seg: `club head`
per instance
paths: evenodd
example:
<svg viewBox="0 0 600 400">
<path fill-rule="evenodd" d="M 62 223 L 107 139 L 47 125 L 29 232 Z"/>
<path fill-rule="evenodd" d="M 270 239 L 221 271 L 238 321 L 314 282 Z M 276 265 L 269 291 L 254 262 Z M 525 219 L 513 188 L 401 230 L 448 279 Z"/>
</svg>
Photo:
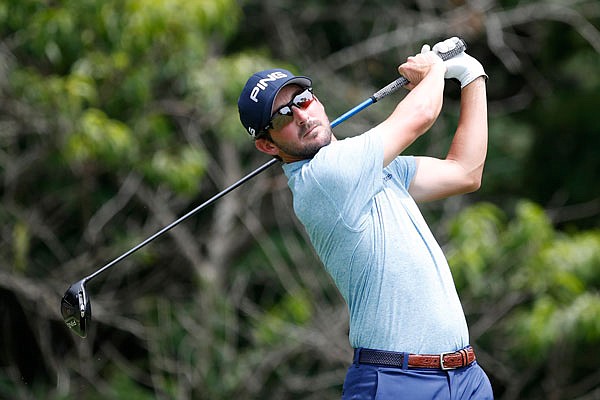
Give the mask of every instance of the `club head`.
<svg viewBox="0 0 600 400">
<path fill-rule="evenodd" d="M 64 295 L 61 302 L 61 312 L 67 326 L 73 330 L 78 335 L 83 338 L 86 337 L 87 333 L 86 329 L 91 320 L 91 304 L 90 300 L 87 296 L 85 288 L 85 279 L 84 279 L 71 285 Z"/>
</svg>

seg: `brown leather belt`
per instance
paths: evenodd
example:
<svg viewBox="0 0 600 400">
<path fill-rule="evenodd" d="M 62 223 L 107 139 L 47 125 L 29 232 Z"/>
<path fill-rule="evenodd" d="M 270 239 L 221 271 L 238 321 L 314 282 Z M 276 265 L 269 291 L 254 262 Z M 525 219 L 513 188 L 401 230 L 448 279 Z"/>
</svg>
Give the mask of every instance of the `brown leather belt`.
<svg viewBox="0 0 600 400">
<path fill-rule="evenodd" d="M 465 348 L 454 352 L 441 353 L 436 355 L 428 354 L 412 354 L 369 349 L 362 348 L 355 351 L 355 362 L 363 364 L 372 364 L 386 366 L 405 368 L 423 368 L 449 370 L 464 367 L 469 365 L 477 359 L 471 345 Z M 408 362 L 405 364 L 405 356 L 408 356 Z"/>
</svg>

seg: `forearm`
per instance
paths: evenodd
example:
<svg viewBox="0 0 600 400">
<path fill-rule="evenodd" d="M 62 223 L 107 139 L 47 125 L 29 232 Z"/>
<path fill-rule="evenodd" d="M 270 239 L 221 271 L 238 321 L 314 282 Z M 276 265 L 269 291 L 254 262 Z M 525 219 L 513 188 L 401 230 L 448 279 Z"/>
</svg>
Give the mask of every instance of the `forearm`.
<svg viewBox="0 0 600 400">
<path fill-rule="evenodd" d="M 432 67 L 432 71 L 413 89 L 408 94 L 397 106 L 389 118 L 392 123 L 397 124 L 401 123 L 407 120 L 411 120 L 415 129 L 421 134 L 431 127 L 441 112 L 443 101 L 443 92 L 445 83 L 444 78 L 444 74 L 445 68 L 443 64 L 437 64 Z"/>
<path fill-rule="evenodd" d="M 457 163 L 464 171 L 467 186 L 471 186 L 466 190 L 475 190 L 480 186 L 487 151 L 488 133 L 486 87 L 484 77 L 479 77 L 462 89 L 461 96 L 461 108 L 458 126 L 448 153 L 446 159 Z"/>
<path fill-rule="evenodd" d="M 439 115 L 443 103 L 444 75 L 445 67 L 441 64 L 435 64 L 432 69 L 407 95 L 396 107 L 390 116 L 377 127 L 386 140 L 385 165 L 389 163 L 432 126 Z"/>
</svg>

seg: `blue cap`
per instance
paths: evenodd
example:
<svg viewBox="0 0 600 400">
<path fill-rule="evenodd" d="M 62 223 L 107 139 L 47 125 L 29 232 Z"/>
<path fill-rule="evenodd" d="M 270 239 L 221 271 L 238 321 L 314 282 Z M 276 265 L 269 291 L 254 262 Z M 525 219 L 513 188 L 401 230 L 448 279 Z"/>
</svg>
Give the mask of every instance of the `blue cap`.
<svg viewBox="0 0 600 400">
<path fill-rule="evenodd" d="M 308 77 L 300 76 L 296 76 L 289 71 L 284 69 L 270 69 L 254 73 L 248 80 L 238 99 L 238 108 L 241 122 L 252 137 L 255 137 L 268 125 L 271 118 L 272 107 L 275 98 L 281 89 L 288 84 L 297 84 L 303 87 L 308 87 L 312 85 L 312 81 Z"/>
</svg>

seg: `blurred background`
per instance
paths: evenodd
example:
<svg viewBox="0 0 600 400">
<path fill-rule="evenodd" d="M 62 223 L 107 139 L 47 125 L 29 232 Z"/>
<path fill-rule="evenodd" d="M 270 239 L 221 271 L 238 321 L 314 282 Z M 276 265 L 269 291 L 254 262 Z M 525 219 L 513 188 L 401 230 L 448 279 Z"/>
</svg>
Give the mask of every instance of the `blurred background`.
<svg viewBox="0 0 600 400">
<path fill-rule="evenodd" d="M 333 119 L 397 77 L 397 66 L 423 45 L 460 35 L 488 71 L 490 145 L 482 189 L 476 193 L 423 205 L 423 212 L 449 259 L 470 327 L 471 341 L 499 399 L 600 399 L 600 121 L 600 4 L 597 0 L 343 1 L 237 0 L 1 0 L 0 5 L 0 297 L 0 399 L 337 399 L 352 352 L 347 339 L 347 310 L 293 214 L 290 193 L 280 167 L 275 166 L 88 284 L 94 318 L 87 339 L 78 338 L 64 325 L 58 306 L 67 288 L 270 159 L 257 152 L 238 120 L 236 100 L 248 76 L 257 70 L 277 66 L 313 77 L 315 91 Z M 457 83 L 447 82 L 444 109 L 436 125 L 406 152 L 444 157 L 457 121 L 460 95 Z M 335 129 L 339 138 L 359 134 L 386 117 L 407 92 L 400 90 Z"/>
</svg>

